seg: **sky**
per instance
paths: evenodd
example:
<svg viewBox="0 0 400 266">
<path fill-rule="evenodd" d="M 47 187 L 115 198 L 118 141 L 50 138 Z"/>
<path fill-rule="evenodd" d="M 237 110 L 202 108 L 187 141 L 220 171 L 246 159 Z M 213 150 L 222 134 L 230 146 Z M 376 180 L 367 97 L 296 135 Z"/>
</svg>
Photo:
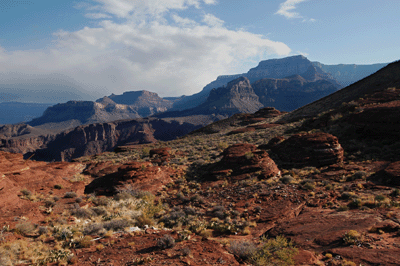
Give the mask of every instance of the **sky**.
<svg viewBox="0 0 400 266">
<path fill-rule="evenodd" d="M 187 95 L 197 92 L 220 75 L 244 73 L 257 65 L 259 61 L 302 54 L 310 60 L 328 64 L 367 64 L 392 62 L 400 59 L 400 15 L 400 1 L 394 0 L 230 0 L 72 0 L 55 1 L 41 0 L 0 0 L 0 101 L 12 101 L 54 103 L 72 100 L 94 100 L 112 93 L 121 94 L 125 91 L 146 90 L 158 93 L 161 97 Z"/>
</svg>

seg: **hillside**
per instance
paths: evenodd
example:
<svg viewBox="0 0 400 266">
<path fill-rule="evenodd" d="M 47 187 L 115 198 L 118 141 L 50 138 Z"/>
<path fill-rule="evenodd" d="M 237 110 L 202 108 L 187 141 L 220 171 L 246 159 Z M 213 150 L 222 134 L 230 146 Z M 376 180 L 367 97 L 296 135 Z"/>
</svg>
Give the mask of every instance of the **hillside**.
<svg viewBox="0 0 400 266">
<path fill-rule="evenodd" d="M 332 109 L 340 107 L 344 103 L 349 103 L 371 95 L 374 93 L 390 88 L 394 88 L 399 87 L 400 79 L 399 75 L 400 73 L 400 62 L 397 61 L 390 64 L 373 74 L 351 85 L 332 94 L 298 109 L 291 113 L 288 119 L 297 119 L 307 117 L 312 117 Z"/>
</svg>

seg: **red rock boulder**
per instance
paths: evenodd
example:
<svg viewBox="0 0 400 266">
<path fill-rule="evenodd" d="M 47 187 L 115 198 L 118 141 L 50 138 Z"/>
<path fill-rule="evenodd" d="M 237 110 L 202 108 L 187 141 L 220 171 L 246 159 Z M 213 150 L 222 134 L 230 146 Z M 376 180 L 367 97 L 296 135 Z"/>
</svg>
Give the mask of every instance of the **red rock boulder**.
<svg viewBox="0 0 400 266">
<path fill-rule="evenodd" d="M 317 133 L 307 133 L 295 134 L 286 140 L 271 147 L 272 151 L 279 156 L 283 164 L 295 166 L 316 166 L 316 167 L 329 165 L 341 162 L 343 161 L 344 152 L 336 136 L 327 133 L 319 132 Z"/>
<path fill-rule="evenodd" d="M 166 167 L 153 166 L 153 164 L 149 162 L 129 162 L 119 167 L 117 172 L 105 175 L 94 180 L 85 187 L 85 194 L 96 192 L 97 195 L 113 195 L 127 188 L 131 188 L 148 191 L 154 193 L 160 190 L 162 186 L 172 181 L 171 177 L 172 171 L 170 168 Z"/>
<path fill-rule="evenodd" d="M 258 150 L 255 145 L 251 144 L 236 144 L 231 146 L 226 149 L 222 152 L 223 157 L 217 165 L 217 169 L 213 172 L 218 173 L 225 169 L 232 169 L 232 176 L 239 176 L 243 174 L 256 173 L 257 171 L 259 178 L 269 178 L 274 177 L 280 175 L 280 171 L 273 160 L 271 159 L 266 151 Z"/>
</svg>

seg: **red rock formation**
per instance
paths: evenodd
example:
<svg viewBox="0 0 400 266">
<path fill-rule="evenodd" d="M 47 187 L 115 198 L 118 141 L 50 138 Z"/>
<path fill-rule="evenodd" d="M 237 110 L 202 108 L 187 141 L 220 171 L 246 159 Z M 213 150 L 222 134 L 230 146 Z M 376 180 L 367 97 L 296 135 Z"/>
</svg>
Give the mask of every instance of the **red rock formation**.
<svg viewBox="0 0 400 266">
<path fill-rule="evenodd" d="M 274 161 L 270 158 L 267 152 L 263 151 L 257 150 L 256 146 L 252 144 L 236 144 L 231 146 L 226 149 L 222 152 L 223 157 L 219 163 L 217 163 L 216 168 L 213 172 L 213 176 L 219 176 L 223 173 L 232 173 L 232 177 L 240 179 L 244 177 L 243 174 L 247 174 L 254 173 L 260 178 L 269 178 L 274 177 L 280 175 L 280 172 Z M 231 169 L 231 171 L 226 171 Z"/>
<path fill-rule="evenodd" d="M 172 181 L 171 176 L 170 178 L 171 170 L 167 167 L 152 166 L 154 165 L 149 162 L 129 162 L 118 167 L 115 172 L 103 176 L 96 179 L 86 186 L 85 193 L 95 193 L 99 195 L 112 195 L 117 193 L 118 191 L 131 188 L 153 192 L 154 193 L 160 190 L 162 186 Z"/>
<path fill-rule="evenodd" d="M 162 148 L 154 149 L 150 150 L 150 158 L 154 158 L 152 160 L 152 162 L 157 164 L 160 165 L 165 162 L 168 162 L 171 156 L 170 154 L 171 148 L 167 147 Z"/>
<path fill-rule="evenodd" d="M 272 151 L 277 154 L 284 164 L 299 166 L 322 166 L 342 162 L 344 152 L 336 137 L 330 134 L 321 132 L 317 133 L 306 133 L 293 135 L 288 139 L 272 147 Z"/>
</svg>

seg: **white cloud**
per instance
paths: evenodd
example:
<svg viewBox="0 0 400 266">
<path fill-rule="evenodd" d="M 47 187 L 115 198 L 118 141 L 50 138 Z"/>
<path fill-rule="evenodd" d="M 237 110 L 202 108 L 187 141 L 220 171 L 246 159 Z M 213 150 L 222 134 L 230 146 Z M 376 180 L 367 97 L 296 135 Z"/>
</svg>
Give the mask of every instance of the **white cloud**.
<svg viewBox="0 0 400 266">
<path fill-rule="evenodd" d="M 297 8 L 297 5 L 308 0 L 286 0 L 285 2 L 281 3 L 279 9 L 275 14 L 278 14 L 283 16 L 287 18 L 287 19 L 302 18 L 303 18 L 303 22 L 307 21 L 314 22 L 317 20 L 313 19 L 309 19 L 305 18 L 297 12 L 293 11 Z"/>
<path fill-rule="evenodd" d="M 85 17 L 93 19 L 99 19 L 112 18 L 112 16 L 102 13 L 89 13 L 85 14 Z"/>
<path fill-rule="evenodd" d="M 197 22 L 188 18 L 184 18 L 178 15 L 174 14 L 173 13 L 172 18 L 176 23 L 186 26 L 192 25 L 193 26 L 198 24 Z"/>
<path fill-rule="evenodd" d="M 203 22 L 210 26 L 215 27 L 222 27 L 222 26 L 224 23 L 224 21 L 218 18 L 211 14 L 205 14 L 203 20 Z"/>
<path fill-rule="evenodd" d="M 54 34 L 57 38 L 52 46 L 41 50 L 24 50 L 8 52 L 0 48 L 0 86 L 24 84 L 42 84 L 36 87 L 40 92 L 44 88 L 63 88 L 80 97 L 100 97 L 114 93 L 118 94 L 130 90 L 147 90 L 156 92 L 163 96 L 175 96 L 196 93 L 219 75 L 236 73 L 244 70 L 240 67 L 247 62 L 263 60 L 272 55 L 282 56 L 290 54 L 291 50 L 286 44 L 270 40 L 261 35 L 242 30 L 231 30 L 224 26 L 222 20 L 210 14 L 204 16 L 204 21 L 196 21 L 173 14 L 165 13 L 161 18 L 159 12 L 178 10 L 192 6 L 197 8 L 202 4 L 215 4 L 215 1 L 207 0 L 134 1 L 120 0 L 97 0 L 99 7 L 91 6 L 92 10 L 127 18 L 123 23 L 110 20 L 103 20 L 95 27 L 87 27 L 75 32 L 61 31 Z M 153 17 L 144 21 L 128 18 L 131 11 L 122 11 L 135 9 L 140 1 L 143 8 L 155 11 L 150 13 Z M 173 25 L 167 22 L 169 17 L 173 20 Z M 56 84 L 65 84 L 60 87 Z"/>
</svg>

